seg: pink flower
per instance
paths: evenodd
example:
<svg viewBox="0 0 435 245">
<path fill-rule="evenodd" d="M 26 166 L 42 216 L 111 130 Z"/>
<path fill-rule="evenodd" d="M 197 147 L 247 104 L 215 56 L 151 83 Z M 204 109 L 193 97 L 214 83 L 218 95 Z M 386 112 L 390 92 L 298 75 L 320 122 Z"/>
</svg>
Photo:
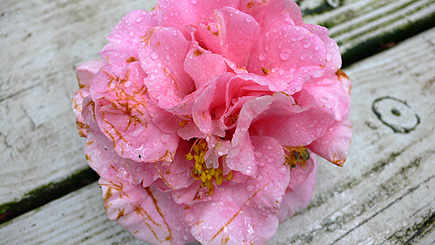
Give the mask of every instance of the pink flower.
<svg viewBox="0 0 435 245">
<path fill-rule="evenodd" d="M 294 2 L 289 0 L 228 0 L 224 1 L 204 0 L 163 0 L 150 12 L 139 10 L 128 13 L 112 30 L 108 43 L 99 54 L 103 60 L 87 62 L 76 69 L 80 87 L 72 100 L 80 134 L 88 138 L 85 148 L 87 162 L 101 177 L 99 183 L 103 190 L 105 208 L 109 219 L 115 220 L 138 238 L 151 243 L 183 244 L 197 240 L 203 243 L 264 244 L 275 234 L 278 224 L 309 205 L 315 182 L 315 153 L 340 166 L 345 162 L 352 132 L 349 114 L 351 84 L 348 78 L 341 70 L 341 57 L 336 43 L 330 39 L 326 28 L 303 23 L 300 10 Z"/>
</svg>

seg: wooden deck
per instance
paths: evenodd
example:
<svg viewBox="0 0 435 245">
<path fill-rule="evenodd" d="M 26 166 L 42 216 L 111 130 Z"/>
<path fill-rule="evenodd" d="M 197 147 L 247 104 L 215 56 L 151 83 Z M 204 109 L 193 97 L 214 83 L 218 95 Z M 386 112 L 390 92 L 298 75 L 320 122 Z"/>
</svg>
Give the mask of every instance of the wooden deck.
<svg viewBox="0 0 435 245">
<path fill-rule="evenodd" d="M 353 84 L 351 109 L 354 134 L 348 160 L 342 169 L 322 160 L 318 163 L 317 184 L 312 202 L 307 209 L 282 224 L 270 244 L 377 244 L 404 243 L 435 244 L 435 129 L 435 0 L 327 0 L 299 0 L 306 22 L 322 24 L 329 28 L 331 37 L 339 43 L 346 66 L 345 70 Z M 101 191 L 96 182 L 97 177 L 87 166 L 83 151 L 85 141 L 78 136 L 75 127 L 75 120 L 71 107 L 71 97 L 78 88 L 73 68 L 85 61 L 97 58 L 97 53 L 105 44 L 103 37 L 108 35 L 110 30 L 128 11 L 141 8 L 150 10 L 156 1 L 137 0 L 122 4 L 115 0 L 83 1 L 56 0 L 52 1 L 12 1 L 4 0 L 0 12 L 0 150 L 0 244 L 77 244 L 133 244 L 139 242 L 120 226 L 107 220 L 102 203 Z"/>
</svg>

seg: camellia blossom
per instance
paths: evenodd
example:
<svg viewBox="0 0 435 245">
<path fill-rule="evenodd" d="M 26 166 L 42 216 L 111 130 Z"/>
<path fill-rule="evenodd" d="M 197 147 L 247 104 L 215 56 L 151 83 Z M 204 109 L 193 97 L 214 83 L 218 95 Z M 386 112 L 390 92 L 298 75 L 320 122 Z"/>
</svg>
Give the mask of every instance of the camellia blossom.
<svg viewBox="0 0 435 245">
<path fill-rule="evenodd" d="M 80 134 L 87 138 L 85 152 L 88 163 L 101 177 L 99 183 L 103 190 L 104 204 L 109 219 L 115 220 L 139 239 L 156 244 L 185 244 L 196 240 L 205 244 L 264 244 L 275 234 L 279 224 L 308 205 L 315 185 L 316 167 L 315 154 L 341 166 L 345 161 L 351 138 L 352 128 L 349 115 L 351 82 L 341 69 L 341 58 L 337 44 L 329 38 L 327 28 L 303 23 L 300 8 L 292 0 L 176 0 L 161 0 L 152 11 L 137 10 L 129 13 L 114 27 L 107 38 L 109 42 L 100 52 L 101 60 L 86 62 L 76 69 L 80 87 L 72 99 Z"/>
</svg>

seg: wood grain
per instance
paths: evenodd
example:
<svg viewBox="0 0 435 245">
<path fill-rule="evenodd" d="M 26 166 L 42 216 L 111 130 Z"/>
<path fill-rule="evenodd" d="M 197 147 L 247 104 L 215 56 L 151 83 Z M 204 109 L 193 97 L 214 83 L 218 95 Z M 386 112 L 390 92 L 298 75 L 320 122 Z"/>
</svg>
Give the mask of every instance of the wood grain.
<svg viewBox="0 0 435 245">
<path fill-rule="evenodd" d="M 354 135 L 348 160 L 342 169 L 324 161 L 319 161 L 316 190 L 310 206 L 304 211 L 280 225 L 278 232 L 269 244 L 312 244 L 403 243 L 407 241 L 424 244 L 434 243 L 435 197 L 435 171 L 433 167 L 435 152 L 434 126 L 435 114 L 435 76 L 433 72 L 435 68 L 435 28 L 405 42 L 390 50 L 358 63 L 345 70 L 353 82 L 351 111 L 354 128 Z M 100 244 L 115 243 L 129 244 L 137 243 L 128 232 L 106 219 L 102 202 L 101 192 L 97 186 L 93 184 L 26 214 L 0 226 L 1 241 L 7 243 L 69 243 Z M 407 103 L 384 104 L 385 108 L 377 108 L 383 113 L 381 118 L 389 123 L 408 127 L 418 125 L 407 133 L 396 132 L 390 127 L 381 122 L 372 109 L 373 102 L 387 95 Z M 421 122 L 414 121 L 416 113 Z M 401 114 L 393 113 L 394 109 L 398 110 Z M 387 114 L 392 112 L 395 117 Z"/>
</svg>

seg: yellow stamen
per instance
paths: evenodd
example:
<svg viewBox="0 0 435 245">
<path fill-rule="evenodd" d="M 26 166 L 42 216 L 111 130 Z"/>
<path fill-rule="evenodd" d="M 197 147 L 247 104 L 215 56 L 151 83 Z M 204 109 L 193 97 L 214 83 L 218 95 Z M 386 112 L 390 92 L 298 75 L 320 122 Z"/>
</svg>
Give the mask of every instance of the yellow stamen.
<svg viewBox="0 0 435 245">
<path fill-rule="evenodd" d="M 305 163 L 310 157 L 309 151 L 303 146 L 300 147 L 283 147 L 284 149 L 288 154 L 285 155 L 285 164 L 288 164 L 291 168 L 291 169 L 296 167 L 298 162 L 303 167 Z"/>
<path fill-rule="evenodd" d="M 205 155 L 208 150 L 207 142 L 203 139 L 197 139 L 193 144 L 189 153 L 184 156 L 187 161 L 194 160 L 195 164 L 192 170 L 191 176 L 197 180 L 201 180 L 201 188 L 207 187 L 207 194 L 212 196 L 214 187 L 213 180 L 215 181 L 216 185 L 221 185 L 225 176 L 227 181 L 231 180 L 232 176 L 232 171 L 226 176 L 223 175 L 222 167 L 214 168 L 209 168 L 205 165 L 205 161 L 204 159 Z M 192 149 L 194 153 L 192 155 Z"/>
</svg>

